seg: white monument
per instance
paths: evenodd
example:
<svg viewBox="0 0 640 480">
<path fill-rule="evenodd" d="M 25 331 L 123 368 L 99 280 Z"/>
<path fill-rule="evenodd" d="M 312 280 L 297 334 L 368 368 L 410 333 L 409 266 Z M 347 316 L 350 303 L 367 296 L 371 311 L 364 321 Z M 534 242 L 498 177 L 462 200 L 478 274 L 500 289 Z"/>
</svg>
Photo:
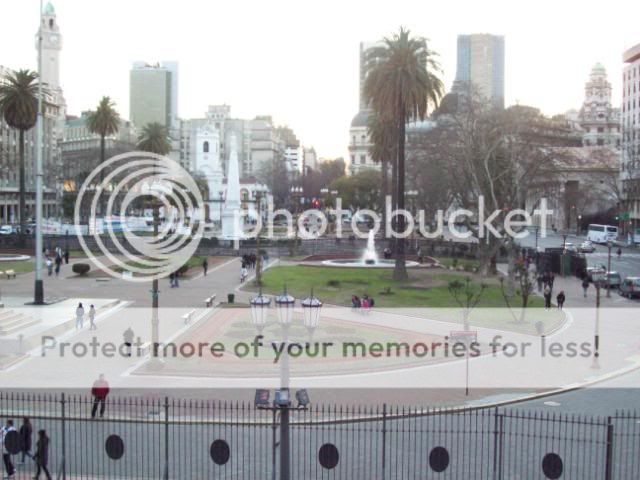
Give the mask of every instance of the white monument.
<svg viewBox="0 0 640 480">
<path fill-rule="evenodd" d="M 238 158 L 236 138 L 235 134 L 232 134 L 229 139 L 229 146 L 230 150 L 228 164 L 226 197 L 222 214 L 222 238 L 226 239 L 237 240 L 244 237 L 244 232 L 242 227 L 243 219 L 241 216 L 240 184 Z"/>
</svg>

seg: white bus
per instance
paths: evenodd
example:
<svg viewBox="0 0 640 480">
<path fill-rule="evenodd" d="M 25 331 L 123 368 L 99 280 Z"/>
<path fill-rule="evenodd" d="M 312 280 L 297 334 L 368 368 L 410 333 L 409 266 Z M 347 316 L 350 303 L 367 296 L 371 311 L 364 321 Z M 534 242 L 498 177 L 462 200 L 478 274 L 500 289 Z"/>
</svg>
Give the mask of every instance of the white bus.
<svg viewBox="0 0 640 480">
<path fill-rule="evenodd" d="M 594 243 L 605 243 L 609 241 L 616 241 L 618 234 L 618 227 L 608 225 L 590 224 L 588 227 L 587 239 Z"/>
</svg>

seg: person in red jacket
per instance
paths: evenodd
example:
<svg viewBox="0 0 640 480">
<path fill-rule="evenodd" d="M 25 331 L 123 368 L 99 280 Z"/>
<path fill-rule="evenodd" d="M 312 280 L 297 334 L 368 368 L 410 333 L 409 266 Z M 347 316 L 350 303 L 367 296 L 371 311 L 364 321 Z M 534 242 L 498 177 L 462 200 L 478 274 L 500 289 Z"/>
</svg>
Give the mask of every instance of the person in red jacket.
<svg viewBox="0 0 640 480">
<path fill-rule="evenodd" d="M 95 381 L 91 390 L 91 394 L 94 398 L 92 411 L 91 414 L 91 419 L 95 418 L 99 403 L 101 407 L 100 410 L 100 415 L 101 419 L 104 415 L 105 409 L 106 398 L 110 391 L 109 386 L 107 382 L 104 378 L 104 374 L 100 374 L 99 378 Z"/>
</svg>

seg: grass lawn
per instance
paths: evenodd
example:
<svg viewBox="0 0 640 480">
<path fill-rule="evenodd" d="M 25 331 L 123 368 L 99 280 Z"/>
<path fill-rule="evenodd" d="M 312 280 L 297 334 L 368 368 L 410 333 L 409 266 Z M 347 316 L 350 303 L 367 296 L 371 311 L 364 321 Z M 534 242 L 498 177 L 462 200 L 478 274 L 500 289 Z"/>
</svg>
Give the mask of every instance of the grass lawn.
<svg viewBox="0 0 640 480">
<path fill-rule="evenodd" d="M 375 299 L 376 309 L 396 307 L 402 308 L 419 307 L 427 309 L 460 309 L 448 289 L 448 283 L 453 280 L 463 280 L 472 274 L 436 269 L 409 269 L 409 281 L 397 282 L 392 279 L 392 269 L 373 269 L 339 268 L 304 266 L 283 266 L 267 269 L 263 275 L 263 289 L 265 293 L 276 294 L 282 291 L 285 284 L 289 293 L 298 298 L 303 298 L 309 295 L 312 287 L 315 295 L 328 305 L 351 306 L 351 296 L 355 294 L 361 297 L 366 294 Z M 497 278 L 483 279 L 477 276 L 471 276 L 473 284 L 477 287 L 482 281 L 488 285 L 477 308 L 473 310 L 470 319 L 471 325 L 532 334 L 536 333 L 535 322 L 542 321 L 546 334 L 561 325 L 564 320 L 564 315 L 557 311 L 545 312 L 543 299 L 535 295 L 531 297 L 524 322 L 514 318 L 511 312 L 506 306 Z M 451 310 L 418 310 L 411 314 L 439 320 L 462 323 L 462 315 L 453 315 Z M 515 314 L 519 316 L 520 296 L 512 297 L 511 303 Z"/>
<path fill-rule="evenodd" d="M 351 296 L 367 294 L 375 299 L 376 307 L 410 307 L 453 308 L 457 307 L 448 289 L 448 282 L 456 279 L 461 280 L 470 274 L 441 270 L 409 270 L 409 281 L 397 282 L 392 279 L 392 269 L 331 268 L 307 266 L 284 266 L 267 269 L 263 275 L 263 290 L 268 293 L 280 293 L 286 283 L 289 292 L 297 298 L 307 296 L 313 287 L 315 295 L 327 303 L 345 306 L 351 306 Z M 483 307 L 506 307 L 497 279 L 485 279 L 488 285 L 478 306 Z M 537 297 L 532 297 L 529 304 L 534 307 L 543 307 L 543 300 Z M 480 280 L 474 276 L 473 282 L 478 285 Z M 384 293 L 390 288 L 390 294 Z"/>
<path fill-rule="evenodd" d="M 35 259 L 31 257 L 31 259 L 23 261 L 10 261 L 0 262 L 0 271 L 13 270 L 17 273 L 26 273 L 34 271 L 35 267 Z"/>
</svg>

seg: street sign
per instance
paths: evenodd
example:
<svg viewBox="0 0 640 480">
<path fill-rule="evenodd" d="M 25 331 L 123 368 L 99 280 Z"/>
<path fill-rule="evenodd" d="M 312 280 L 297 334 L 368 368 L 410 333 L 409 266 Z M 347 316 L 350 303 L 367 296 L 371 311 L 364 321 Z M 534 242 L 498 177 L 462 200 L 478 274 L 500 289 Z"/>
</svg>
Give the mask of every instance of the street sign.
<svg viewBox="0 0 640 480">
<path fill-rule="evenodd" d="M 449 338 L 451 343 L 462 343 L 466 345 L 473 343 L 477 343 L 477 331 L 450 331 Z"/>
</svg>

